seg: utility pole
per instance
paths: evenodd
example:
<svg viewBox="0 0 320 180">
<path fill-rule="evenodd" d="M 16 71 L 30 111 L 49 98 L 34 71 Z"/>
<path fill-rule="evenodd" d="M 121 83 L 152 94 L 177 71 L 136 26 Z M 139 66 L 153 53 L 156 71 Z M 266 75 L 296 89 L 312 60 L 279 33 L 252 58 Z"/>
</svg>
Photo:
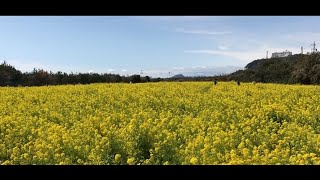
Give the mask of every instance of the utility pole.
<svg viewBox="0 0 320 180">
<path fill-rule="evenodd" d="M 311 44 L 312 46 L 311 53 L 315 53 L 317 51 L 315 42 L 315 40 L 313 44 Z"/>
<path fill-rule="evenodd" d="M 301 54 L 303 54 L 303 46 L 301 46 Z"/>
<path fill-rule="evenodd" d="M 267 50 L 266 59 L 268 59 L 268 52 Z"/>
</svg>

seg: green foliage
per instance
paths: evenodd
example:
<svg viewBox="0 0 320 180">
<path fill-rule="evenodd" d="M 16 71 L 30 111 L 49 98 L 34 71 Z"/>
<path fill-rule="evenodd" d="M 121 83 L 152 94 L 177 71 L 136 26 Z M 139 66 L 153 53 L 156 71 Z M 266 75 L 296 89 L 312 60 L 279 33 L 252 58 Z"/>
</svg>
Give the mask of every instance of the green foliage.
<svg viewBox="0 0 320 180">
<path fill-rule="evenodd" d="M 246 66 L 245 70 L 241 70 L 233 73 L 227 76 L 229 80 L 238 80 L 246 82 L 250 82 L 254 81 L 259 82 L 291 84 L 295 83 L 306 84 L 320 84 L 320 55 L 316 54 L 306 55 L 298 54 L 296 55 L 280 58 L 261 59 L 253 61 Z"/>
</svg>

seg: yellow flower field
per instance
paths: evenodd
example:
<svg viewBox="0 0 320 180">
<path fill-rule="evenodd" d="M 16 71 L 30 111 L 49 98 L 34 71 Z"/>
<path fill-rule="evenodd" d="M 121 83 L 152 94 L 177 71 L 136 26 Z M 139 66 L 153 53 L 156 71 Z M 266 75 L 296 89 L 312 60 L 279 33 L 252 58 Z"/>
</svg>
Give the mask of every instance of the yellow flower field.
<svg viewBox="0 0 320 180">
<path fill-rule="evenodd" d="M 241 83 L 240 87 L 234 82 L 218 82 L 217 87 L 211 82 L 162 82 L 158 83 L 128 84 L 101 84 L 34 87 L 0 87 L 0 165 L 15 164 L 157 164 L 165 165 L 173 164 L 320 164 L 320 86 L 312 86 Z"/>
</svg>

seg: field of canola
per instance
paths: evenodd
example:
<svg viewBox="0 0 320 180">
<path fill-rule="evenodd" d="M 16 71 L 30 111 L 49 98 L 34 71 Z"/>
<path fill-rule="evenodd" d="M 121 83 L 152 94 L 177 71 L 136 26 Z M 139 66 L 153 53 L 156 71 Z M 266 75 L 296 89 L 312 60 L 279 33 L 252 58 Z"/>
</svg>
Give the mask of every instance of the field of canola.
<svg viewBox="0 0 320 180">
<path fill-rule="evenodd" d="M 34 87 L 0 87 L 0 165 L 15 164 L 162 164 L 288 164 L 320 164 L 320 86 L 261 84 L 242 83 L 239 87 L 235 82 L 219 82 L 217 86 L 210 82 L 162 82 L 158 83 L 130 84 L 101 84 Z"/>
</svg>

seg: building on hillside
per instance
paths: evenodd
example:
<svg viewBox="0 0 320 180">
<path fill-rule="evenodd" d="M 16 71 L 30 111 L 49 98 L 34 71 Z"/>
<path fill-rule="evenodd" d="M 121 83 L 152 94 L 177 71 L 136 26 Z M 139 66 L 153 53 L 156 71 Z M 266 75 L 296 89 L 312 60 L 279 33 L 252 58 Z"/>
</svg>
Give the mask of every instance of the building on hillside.
<svg viewBox="0 0 320 180">
<path fill-rule="evenodd" d="M 292 54 L 292 52 L 285 50 L 287 51 L 280 52 L 278 52 L 272 53 L 271 59 L 272 58 L 285 57 L 293 55 Z"/>
</svg>

